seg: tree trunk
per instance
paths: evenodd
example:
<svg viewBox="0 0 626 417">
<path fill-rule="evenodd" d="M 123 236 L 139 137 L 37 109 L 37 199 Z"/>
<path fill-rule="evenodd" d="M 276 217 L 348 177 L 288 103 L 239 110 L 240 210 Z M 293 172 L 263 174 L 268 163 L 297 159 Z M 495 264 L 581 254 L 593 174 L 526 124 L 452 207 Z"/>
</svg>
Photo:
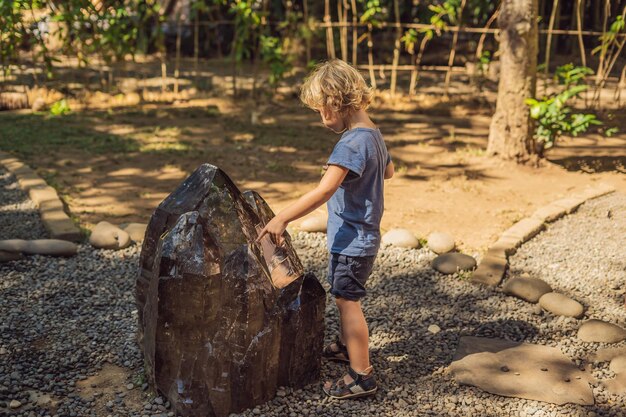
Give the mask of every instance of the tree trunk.
<svg viewBox="0 0 626 417">
<path fill-rule="evenodd" d="M 398 0 L 394 0 L 393 4 L 394 6 L 394 11 L 396 27 L 396 36 L 394 46 L 392 67 L 391 78 L 390 86 L 391 96 L 395 96 L 396 91 L 397 75 L 397 68 L 399 63 L 401 42 L 402 34 L 402 29 L 400 25 L 400 16 L 399 5 Z"/>
<path fill-rule="evenodd" d="M 534 97 L 535 93 L 538 42 L 537 15 L 538 0 L 503 0 L 498 22 L 500 30 L 500 74 L 496 110 L 491 123 L 487 153 L 508 160 L 514 160 L 520 163 L 528 161 L 532 155 L 541 152 L 534 146 L 533 133 L 533 124 L 530 118 L 528 106 L 524 102 L 526 98 Z"/>
</svg>

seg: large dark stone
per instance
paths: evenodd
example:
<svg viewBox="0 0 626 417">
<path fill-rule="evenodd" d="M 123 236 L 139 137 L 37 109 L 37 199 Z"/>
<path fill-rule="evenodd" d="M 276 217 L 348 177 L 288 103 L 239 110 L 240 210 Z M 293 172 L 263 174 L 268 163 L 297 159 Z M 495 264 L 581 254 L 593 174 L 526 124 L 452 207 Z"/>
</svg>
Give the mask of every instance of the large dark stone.
<svg viewBox="0 0 626 417">
<path fill-rule="evenodd" d="M 324 326 L 325 292 L 313 274 L 305 274 L 288 236 L 282 247 L 276 247 L 268 237 L 256 244 L 257 233 L 273 216 L 271 209 L 257 193 L 249 191 L 242 194 L 222 170 L 204 163 L 158 206 L 148 225 L 141 255 L 141 270 L 135 287 L 139 319 L 139 340 L 144 352 L 146 373 L 150 384 L 170 401 L 176 414 L 187 416 L 226 416 L 265 402 L 274 397 L 278 386 L 301 387 L 319 378 Z"/>
</svg>

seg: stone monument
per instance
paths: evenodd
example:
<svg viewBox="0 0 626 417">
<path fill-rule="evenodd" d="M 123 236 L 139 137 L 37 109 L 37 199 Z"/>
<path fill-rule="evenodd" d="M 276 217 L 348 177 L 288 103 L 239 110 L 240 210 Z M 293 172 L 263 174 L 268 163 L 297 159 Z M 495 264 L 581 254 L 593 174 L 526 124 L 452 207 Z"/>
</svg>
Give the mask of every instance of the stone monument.
<svg viewBox="0 0 626 417">
<path fill-rule="evenodd" d="M 225 173 L 215 166 L 203 164 L 158 206 L 149 222 L 140 259 L 140 272 L 135 286 L 139 325 L 139 342 L 144 353 L 145 369 L 149 384 L 171 402 L 174 412 L 183 416 L 227 416 L 273 399 L 278 386 L 301 387 L 318 379 L 324 330 L 325 292 L 314 275 L 305 273 L 288 236 L 282 246 L 276 246 L 269 236 L 256 243 L 258 232 L 275 214 L 254 190 L 241 193 Z"/>
</svg>

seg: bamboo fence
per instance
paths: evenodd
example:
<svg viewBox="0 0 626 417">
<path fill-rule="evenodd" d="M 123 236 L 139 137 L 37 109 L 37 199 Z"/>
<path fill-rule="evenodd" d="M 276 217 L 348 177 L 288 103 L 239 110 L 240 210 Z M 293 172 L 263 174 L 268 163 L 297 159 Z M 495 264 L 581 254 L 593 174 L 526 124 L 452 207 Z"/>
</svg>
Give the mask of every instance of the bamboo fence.
<svg viewBox="0 0 626 417">
<path fill-rule="evenodd" d="M 309 16 L 307 0 L 302 0 L 305 7 L 305 21 L 311 29 L 324 34 L 327 58 L 339 57 L 360 69 L 368 71 L 371 84 L 375 89 L 378 84 L 376 73 L 382 74 L 386 71 L 391 72 L 389 89 L 392 95 L 396 94 L 398 71 L 411 71 L 409 94 L 415 94 L 417 80 L 420 72 L 444 72 L 444 90 L 447 95 L 453 74 L 468 73 L 467 68 L 458 64 L 456 58 L 460 34 L 473 34 L 480 35 L 474 53 L 476 62 L 481 58 L 487 36 L 498 38 L 499 30 L 493 27 L 499 13 L 499 7 L 494 11 L 484 27 L 474 27 L 466 25 L 460 18 L 466 5 L 466 0 L 461 0 L 458 23 L 454 25 L 445 25 L 443 29 L 432 24 L 401 22 L 397 0 L 391 12 L 394 21 L 372 23 L 360 21 L 355 0 L 336 0 L 336 10 L 332 10 L 331 0 L 324 0 L 324 15 L 321 21 L 308 21 Z M 580 65 L 587 66 L 588 62 L 586 47 L 591 49 L 592 43 L 584 38 L 606 36 L 610 10 L 610 0 L 597 0 L 603 9 L 603 31 L 583 30 L 583 17 L 581 11 L 586 0 L 576 0 L 572 12 L 575 16 L 570 16 L 576 27 L 565 29 L 554 28 L 560 19 L 560 9 L 559 0 L 552 0 L 552 8 L 547 28 L 539 29 L 539 35 L 545 38 L 545 48 L 543 78 L 547 80 L 553 53 L 553 37 L 558 36 L 576 37 L 580 58 Z M 599 90 L 605 85 L 621 54 L 626 43 L 626 33 L 619 33 L 615 36 L 616 42 L 612 47 L 600 53 L 595 74 L 596 93 L 593 100 L 599 101 Z M 447 65 L 426 65 L 421 62 L 429 39 L 424 36 L 423 31 L 452 34 L 448 54 Z M 374 31 L 393 31 L 393 55 L 392 62 L 375 62 L 373 35 Z M 418 51 L 410 51 L 412 65 L 400 64 L 402 50 L 401 41 L 404 31 L 411 29 L 421 32 L 422 38 Z M 221 25 L 233 25 L 231 20 L 218 20 L 214 21 L 194 21 L 194 27 L 203 26 L 217 27 Z M 626 84 L 626 65 L 619 72 L 615 97 L 620 97 L 620 91 Z M 367 47 L 367 63 L 361 62 L 359 58 L 360 44 L 364 42 Z M 310 38 L 305 44 L 307 61 L 312 57 Z M 277 26 L 283 22 L 264 21 L 264 25 Z M 626 19 L 626 8 L 621 15 Z M 193 35 L 197 44 L 197 35 Z M 198 50 L 195 44 L 194 51 Z"/>
</svg>

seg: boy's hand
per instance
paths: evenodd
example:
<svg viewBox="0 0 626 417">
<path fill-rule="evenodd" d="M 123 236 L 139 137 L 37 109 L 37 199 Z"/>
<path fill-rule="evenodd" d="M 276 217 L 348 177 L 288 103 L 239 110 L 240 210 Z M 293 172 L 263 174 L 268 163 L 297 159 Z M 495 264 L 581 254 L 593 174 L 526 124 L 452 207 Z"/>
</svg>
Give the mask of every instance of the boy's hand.
<svg viewBox="0 0 626 417">
<path fill-rule="evenodd" d="M 276 216 L 270 220 L 260 232 L 256 240 L 257 244 L 267 233 L 273 241 L 277 246 L 281 246 L 284 241 L 283 234 L 286 228 L 288 223 L 284 221 L 277 216 Z"/>
</svg>

